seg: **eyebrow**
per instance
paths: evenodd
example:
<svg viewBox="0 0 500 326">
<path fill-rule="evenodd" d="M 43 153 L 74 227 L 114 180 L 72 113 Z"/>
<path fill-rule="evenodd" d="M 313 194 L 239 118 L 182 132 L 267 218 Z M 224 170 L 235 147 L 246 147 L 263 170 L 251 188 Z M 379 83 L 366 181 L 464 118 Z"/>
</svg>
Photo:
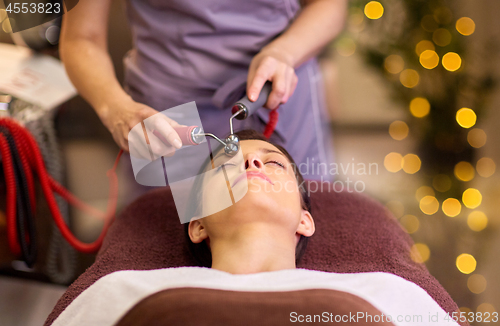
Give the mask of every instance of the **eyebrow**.
<svg viewBox="0 0 500 326">
<path fill-rule="evenodd" d="M 288 158 L 280 151 L 275 150 L 266 148 L 260 148 L 257 150 L 266 154 L 272 153 L 276 153 L 281 155 L 286 158 Z M 215 161 L 215 159 L 221 156 L 226 154 L 223 152 L 217 155 L 213 158 L 213 161 Z"/>
</svg>

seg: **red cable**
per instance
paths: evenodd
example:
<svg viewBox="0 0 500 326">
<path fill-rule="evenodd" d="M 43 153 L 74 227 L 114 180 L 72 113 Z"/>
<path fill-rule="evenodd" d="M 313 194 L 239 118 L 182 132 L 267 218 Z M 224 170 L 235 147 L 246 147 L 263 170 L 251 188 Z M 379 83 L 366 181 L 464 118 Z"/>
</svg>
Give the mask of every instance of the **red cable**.
<svg viewBox="0 0 500 326">
<path fill-rule="evenodd" d="M 267 124 L 263 133 L 263 135 L 267 138 L 269 138 L 273 133 L 277 124 L 279 115 L 277 109 L 273 110 L 271 110 L 269 114 L 269 120 Z"/>
<path fill-rule="evenodd" d="M 88 205 L 78 199 L 49 176 L 45 168 L 42 156 L 36 142 L 30 133 L 24 128 L 12 119 L 6 118 L 0 119 L 0 125 L 7 127 L 13 136 L 21 156 L 23 168 L 27 171 L 35 170 L 38 176 L 42 189 L 55 222 L 64 238 L 76 249 L 85 253 L 92 253 L 97 251 L 100 247 L 107 230 L 113 219 L 116 209 L 118 194 L 118 188 L 116 172 L 117 164 L 124 150 L 121 150 L 118 155 L 113 168 L 108 171 L 107 175 L 110 181 L 109 199 L 106 214 Z M 77 239 L 71 232 L 62 217 L 54 197 L 54 191 L 60 195 L 67 201 L 82 210 L 93 215 L 105 218 L 105 223 L 101 232 L 97 240 L 91 243 L 84 243 Z M 7 186 L 7 210 L 6 208 L 9 246 L 12 252 L 19 255 L 20 249 L 16 231 L 16 191 L 13 166 L 10 150 L 6 138 L 0 134 L 0 150 L 2 154 L 5 178 Z M 33 178 L 31 173 L 31 184 L 30 189 L 34 189 Z M 30 202 L 34 202 L 30 191 Z"/>
</svg>

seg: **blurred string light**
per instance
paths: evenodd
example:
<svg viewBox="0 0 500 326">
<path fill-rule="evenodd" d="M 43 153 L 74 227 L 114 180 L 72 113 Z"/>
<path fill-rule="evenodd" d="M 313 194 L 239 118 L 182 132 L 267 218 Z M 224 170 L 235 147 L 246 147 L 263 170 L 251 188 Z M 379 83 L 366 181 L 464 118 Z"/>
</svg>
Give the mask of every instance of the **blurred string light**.
<svg viewBox="0 0 500 326">
<path fill-rule="evenodd" d="M 415 51 L 418 56 L 420 56 L 424 51 L 429 50 L 433 51 L 435 50 L 435 46 L 434 45 L 431 41 L 427 40 L 421 40 L 416 46 Z"/>
<path fill-rule="evenodd" d="M 336 44 L 336 49 L 339 54 L 345 57 L 346 57 L 350 56 L 354 54 L 356 50 L 356 44 L 352 38 L 346 37 L 342 37 Z"/>
<path fill-rule="evenodd" d="M 429 248 L 426 244 L 422 243 L 417 243 L 412 246 L 410 253 L 411 253 L 411 259 L 416 262 L 419 263 L 423 263 L 429 259 L 431 253 Z"/>
<path fill-rule="evenodd" d="M 468 108 L 462 108 L 456 112 L 456 120 L 459 125 L 464 128 L 470 128 L 475 125 L 477 118 L 476 114 L 475 113 L 472 109 Z"/>
<path fill-rule="evenodd" d="M 427 69 L 433 69 L 438 66 L 439 62 L 439 57 L 437 53 L 435 51 L 431 50 L 426 50 L 421 53 L 421 54 L 419 58 L 419 61 L 422 66 Z"/>
<path fill-rule="evenodd" d="M 443 25 L 445 25 L 451 23 L 453 15 L 450 9 L 446 7 L 438 7 L 434 12 L 433 16 L 436 21 L 437 22 Z"/>
<path fill-rule="evenodd" d="M 462 61 L 460 56 L 456 53 L 452 52 L 448 52 L 443 56 L 442 60 L 442 64 L 445 69 L 452 72 L 457 70 L 461 67 Z"/>
<path fill-rule="evenodd" d="M 385 156 L 384 163 L 385 168 L 390 172 L 394 172 L 393 173 L 397 172 L 402 169 L 403 165 L 403 157 L 400 153 L 392 152 Z"/>
<path fill-rule="evenodd" d="M 401 72 L 400 77 L 400 81 L 402 85 L 408 88 L 412 88 L 418 85 L 420 77 L 417 71 L 413 69 L 406 69 Z"/>
<path fill-rule="evenodd" d="M 451 187 L 452 186 L 452 182 L 449 176 L 444 174 L 439 174 L 435 176 L 434 175 L 432 183 L 434 188 L 435 189 L 440 192 L 444 192 L 448 191 Z"/>
<path fill-rule="evenodd" d="M 384 63 L 384 67 L 389 73 L 393 74 L 397 74 L 401 72 L 404 68 L 404 61 L 402 57 L 398 55 L 390 55 L 385 59 Z"/>
<path fill-rule="evenodd" d="M 481 211 L 472 211 L 468 216 L 467 220 L 467 224 L 472 231 L 480 232 L 486 228 L 488 224 L 488 219 L 485 213 Z"/>
<path fill-rule="evenodd" d="M 428 32 L 434 32 L 439 26 L 435 19 L 434 19 L 433 15 L 427 15 L 423 17 L 420 24 L 423 29 Z"/>
<path fill-rule="evenodd" d="M 468 188 L 463 192 L 462 197 L 462 201 L 464 205 L 468 208 L 473 209 L 481 205 L 482 200 L 482 196 L 479 190 L 478 190 L 474 188 Z"/>
<path fill-rule="evenodd" d="M 433 32 L 433 34 L 432 38 L 435 44 L 442 47 L 446 46 L 450 44 L 452 38 L 451 34 L 447 29 L 443 28 L 439 28 Z"/>
<path fill-rule="evenodd" d="M 367 18 L 375 20 L 378 19 L 382 17 L 384 12 L 384 8 L 380 2 L 376 1 L 370 1 L 365 5 L 364 12 Z"/>
<path fill-rule="evenodd" d="M 490 158 L 487 157 L 483 157 L 477 161 L 476 166 L 477 173 L 481 176 L 486 178 L 489 177 L 494 174 L 496 169 L 496 165 L 494 161 Z"/>
<path fill-rule="evenodd" d="M 468 36 L 474 33 L 475 29 L 475 24 L 473 20 L 471 18 L 467 17 L 463 17 L 459 19 L 458 19 L 456 23 L 456 28 L 459 33 L 463 35 Z"/>
<path fill-rule="evenodd" d="M 465 161 L 461 161 L 455 165 L 454 171 L 455 177 L 459 180 L 466 182 L 471 180 L 474 178 L 475 174 L 475 170 L 471 163 Z"/>
<path fill-rule="evenodd" d="M 487 140 L 487 136 L 483 129 L 475 128 L 469 131 L 467 136 L 467 140 L 470 145 L 475 148 L 479 148 L 485 145 Z"/>
<path fill-rule="evenodd" d="M 400 222 L 404 229 L 408 234 L 412 234 L 418 231 L 420 224 L 419 220 L 416 216 L 408 214 L 401 217 Z"/>
<path fill-rule="evenodd" d="M 442 210 L 444 214 L 450 217 L 454 217 L 459 215 L 461 211 L 461 205 L 460 203 L 457 199 L 453 198 L 447 198 L 442 204 Z"/>
<path fill-rule="evenodd" d="M 15 20 L 11 18 L 6 18 L 2 23 L 2 28 L 5 33 L 12 33 L 13 27 L 15 24 Z"/>
<path fill-rule="evenodd" d="M 432 215 L 436 213 L 439 209 L 439 203 L 437 199 L 433 196 L 424 196 L 420 201 L 419 206 L 422 212 L 427 215 Z"/>
<path fill-rule="evenodd" d="M 422 186 L 417 189 L 415 196 L 417 200 L 418 201 L 420 202 L 422 198 L 423 198 L 426 196 L 435 196 L 435 192 L 434 191 L 431 187 L 427 186 Z"/>
<path fill-rule="evenodd" d="M 493 305 L 489 303 L 483 303 L 479 305 L 476 310 L 478 312 L 480 312 L 484 314 L 487 312 L 491 315 L 490 316 L 497 311 Z"/>
<path fill-rule="evenodd" d="M 476 260 L 473 256 L 469 254 L 464 253 L 460 255 L 459 255 L 456 260 L 456 265 L 459 271 L 465 274 L 469 274 L 473 272 L 476 268 L 477 264 Z"/>
<path fill-rule="evenodd" d="M 7 16 L 7 14 L 5 10 L 4 9 L 0 9 L 0 23 L 4 22 L 3 21 Z"/>
<path fill-rule="evenodd" d="M 395 121 L 390 124 L 389 129 L 389 133 L 392 138 L 396 140 L 401 140 L 405 139 L 408 135 L 409 131 L 409 128 L 407 124 L 403 121 Z"/>
<path fill-rule="evenodd" d="M 412 115 L 418 118 L 420 118 L 424 117 L 429 114 L 430 110 L 430 104 L 426 98 L 420 97 L 415 97 L 410 103 L 410 111 Z"/>
<path fill-rule="evenodd" d="M 385 206 L 389 209 L 396 218 L 399 218 L 403 216 L 404 214 L 404 206 L 401 202 L 394 200 L 387 202 Z"/>
<path fill-rule="evenodd" d="M 470 291 L 476 294 L 480 294 L 486 290 L 487 282 L 484 276 L 480 274 L 475 274 L 468 277 L 467 285 Z"/>
<path fill-rule="evenodd" d="M 421 162 L 420 158 L 416 155 L 411 153 L 406 155 L 403 158 L 403 171 L 409 174 L 413 174 L 419 171 L 421 167 Z"/>
</svg>

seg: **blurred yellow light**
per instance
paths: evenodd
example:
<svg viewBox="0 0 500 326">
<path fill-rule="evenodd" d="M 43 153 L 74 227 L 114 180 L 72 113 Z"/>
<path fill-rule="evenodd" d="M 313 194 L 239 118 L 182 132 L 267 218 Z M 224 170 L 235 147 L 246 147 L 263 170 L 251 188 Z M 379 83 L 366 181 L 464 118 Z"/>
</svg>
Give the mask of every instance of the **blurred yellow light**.
<svg viewBox="0 0 500 326">
<path fill-rule="evenodd" d="M 442 64 L 445 69 L 449 71 L 454 71 L 458 70 L 461 66 L 462 62 L 461 57 L 456 53 L 452 52 L 448 52 L 443 56 L 442 60 Z"/>
<path fill-rule="evenodd" d="M 473 179 L 475 175 L 475 171 L 474 168 L 471 163 L 465 161 L 461 161 L 455 165 L 454 170 L 455 177 L 459 180 L 467 182 Z"/>
<path fill-rule="evenodd" d="M 412 234 L 418 231 L 419 227 L 419 220 L 416 216 L 412 215 L 405 215 L 400 219 L 400 223 L 404 229 L 407 233 Z"/>
<path fill-rule="evenodd" d="M 412 246 L 411 251 L 411 259 L 416 262 L 419 263 L 423 263 L 429 259 L 430 255 L 430 250 L 428 246 L 426 244 L 422 243 L 417 243 Z"/>
<path fill-rule="evenodd" d="M 487 284 L 485 277 L 479 274 L 475 274 L 468 277 L 467 285 L 470 291 L 476 294 L 482 293 L 486 288 Z"/>
<path fill-rule="evenodd" d="M 444 25 L 449 24 L 452 20 L 453 15 L 451 11 L 448 7 L 439 7 L 441 8 L 437 8 L 434 12 L 434 18 L 436 21 L 437 22 Z"/>
<path fill-rule="evenodd" d="M 425 50 L 425 51 L 421 53 L 419 60 L 422 66 L 427 69 L 434 69 L 439 63 L 439 57 L 437 53 L 435 51 L 431 50 Z"/>
<path fill-rule="evenodd" d="M 462 201 L 464 205 L 468 208 L 473 209 L 477 207 L 481 204 L 482 200 L 482 196 L 479 190 L 473 188 L 469 188 L 463 192 L 462 197 Z"/>
<path fill-rule="evenodd" d="M 471 18 L 467 17 L 463 17 L 459 19 L 458 19 L 456 23 L 456 28 L 459 33 L 466 36 L 473 34 L 475 30 L 475 24 L 473 20 Z"/>
<path fill-rule="evenodd" d="M 436 30 L 439 27 L 437 23 L 432 15 L 427 15 L 423 17 L 421 21 L 421 26 L 424 30 L 428 32 L 432 32 Z"/>
<path fill-rule="evenodd" d="M 445 192 L 447 191 L 451 188 L 452 182 L 449 176 L 444 174 L 438 174 L 440 175 L 436 175 L 433 179 L 433 186 L 437 191 L 441 192 Z"/>
<path fill-rule="evenodd" d="M 377 1 L 371 1 L 365 5 L 364 12 L 366 16 L 370 19 L 377 19 L 381 18 L 384 12 L 384 9 L 381 3 Z"/>
<path fill-rule="evenodd" d="M 409 130 L 408 126 L 405 122 L 401 121 L 395 121 L 390 124 L 389 129 L 389 133 L 392 138 L 396 140 L 401 140 L 407 137 Z"/>
<path fill-rule="evenodd" d="M 436 213 L 438 211 L 439 207 L 439 203 L 435 197 L 433 196 L 424 196 L 420 201 L 419 206 L 422 212 L 427 215 L 432 215 Z"/>
<path fill-rule="evenodd" d="M 419 157 L 417 155 L 413 154 L 408 154 L 403 157 L 403 169 L 406 173 L 411 174 L 413 174 L 419 171 L 421 166 L 421 161 Z"/>
<path fill-rule="evenodd" d="M 492 304 L 486 303 L 481 303 L 477 308 L 476 312 L 480 312 L 485 316 L 484 314 L 487 312 L 489 313 L 489 316 L 491 316 L 496 312 L 498 312 Z"/>
<path fill-rule="evenodd" d="M 452 38 L 451 34 L 448 30 L 443 28 L 438 28 L 440 29 L 435 30 L 432 37 L 435 44 L 442 47 L 446 46 L 451 43 L 451 38 Z"/>
<path fill-rule="evenodd" d="M 485 145 L 486 144 L 487 136 L 485 132 L 482 129 L 476 128 L 469 130 L 467 137 L 468 142 L 471 146 L 475 148 L 479 148 Z"/>
<path fill-rule="evenodd" d="M 385 206 L 387 207 L 396 218 L 399 218 L 403 216 L 404 212 L 404 206 L 401 202 L 395 200 L 387 202 Z"/>
<path fill-rule="evenodd" d="M 470 229 L 473 231 L 479 232 L 486 228 L 488 223 L 488 219 L 485 213 L 481 211 L 474 211 L 469 214 L 467 219 L 467 223 Z"/>
<path fill-rule="evenodd" d="M 429 50 L 435 51 L 435 47 L 434 45 L 431 41 L 427 40 L 421 40 L 416 46 L 416 53 L 419 57 L 424 51 Z"/>
<path fill-rule="evenodd" d="M 490 158 L 486 157 L 482 157 L 484 158 L 479 159 L 477 163 L 476 164 L 476 168 L 479 175 L 483 177 L 489 177 L 494 174 L 496 169 L 496 165 L 494 161 Z"/>
<path fill-rule="evenodd" d="M 417 189 L 416 194 L 415 196 L 418 201 L 420 201 L 426 196 L 435 196 L 435 192 L 434 191 L 431 187 L 427 186 L 422 186 Z"/>
<path fill-rule="evenodd" d="M 412 88 L 418 85 L 419 81 L 419 76 L 418 72 L 412 69 L 406 69 L 401 72 L 400 77 L 400 81 L 403 85 L 404 86 L 408 88 Z"/>
<path fill-rule="evenodd" d="M 355 7 L 352 7 L 350 10 L 350 14 L 349 19 L 350 24 L 355 25 L 360 25 L 363 23 L 364 19 L 363 11 L 359 8 Z"/>
<path fill-rule="evenodd" d="M 5 10 L 4 9 L 0 9 L 0 24 L 7 16 L 7 14 Z"/>
<path fill-rule="evenodd" d="M 460 214 L 461 210 L 461 205 L 459 201 L 457 199 L 453 198 L 447 198 L 442 204 L 442 210 L 444 214 L 450 217 L 454 217 Z"/>
<path fill-rule="evenodd" d="M 2 23 L 2 28 L 5 33 L 12 33 L 13 25 L 15 24 L 15 20 L 11 18 L 6 18 Z"/>
<path fill-rule="evenodd" d="M 464 306 L 465 307 L 461 307 L 459 308 L 460 312 L 462 312 L 465 314 L 462 314 L 468 316 L 468 313 L 473 311 L 469 308 Z"/>
<path fill-rule="evenodd" d="M 392 74 L 397 74 L 401 72 L 404 68 L 404 61 L 402 57 L 398 55 L 391 55 L 386 58 L 384 62 L 384 66 L 387 71 Z"/>
<path fill-rule="evenodd" d="M 387 154 L 384 160 L 384 165 L 387 170 L 394 173 L 397 172 L 402 169 L 403 161 L 403 156 L 398 153 L 392 152 L 388 154 Z"/>
<path fill-rule="evenodd" d="M 464 128 L 470 128 L 475 125 L 477 118 L 476 114 L 475 113 L 472 109 L 468 108 L 462 108 L 456 112 L 456 120 L 459 125 Z"/>
<path fill-rule="evenodd" d="M 475 259 L 472 255 L 463 253 L 463 254 L 459 255 L 456 260 L 456 265 L 460 272 L 464 273 L 465 274 L 469 274 L 473 272 L 476 268 L 477 263 Z"/>
<path fill-rule="evenodd" d="M 356 45 L 353 39 L 346 37 L 345 37 L 341 39 L 336 43 L 336 49 L 339 54 L 345 57 L 351 56 L 351 55 L 355 53 L 356 47 Z"/>
<path fill-rule="evenodd" d="M 418 118 L 421 118 L 427 115 L 430 111 L 430 104 L 426 98 L 418 97 L 413 99 L 410 103 L 410 111 L 412 115 Z"/>
</svg>

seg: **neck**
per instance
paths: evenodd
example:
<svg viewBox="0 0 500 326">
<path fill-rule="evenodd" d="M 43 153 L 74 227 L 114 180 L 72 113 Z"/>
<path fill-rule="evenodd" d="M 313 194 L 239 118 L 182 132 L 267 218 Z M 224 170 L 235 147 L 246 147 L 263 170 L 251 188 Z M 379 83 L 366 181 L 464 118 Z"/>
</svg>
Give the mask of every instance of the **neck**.
<svg viewBox="0 0 500 326">
<path fill-rule="evenodd" d="M 210 244 L 212 255 L 212 268 L 234 274 L 247 274 L 288 269 L 295 269 L 295 253 L 296 239 L 273 231 L 277 230 L 264 230 L 256 226 L 250 226 L 246 228 L 239 228 L 238 231 L 223 239 L 211 239 Z"/>
</svg>

